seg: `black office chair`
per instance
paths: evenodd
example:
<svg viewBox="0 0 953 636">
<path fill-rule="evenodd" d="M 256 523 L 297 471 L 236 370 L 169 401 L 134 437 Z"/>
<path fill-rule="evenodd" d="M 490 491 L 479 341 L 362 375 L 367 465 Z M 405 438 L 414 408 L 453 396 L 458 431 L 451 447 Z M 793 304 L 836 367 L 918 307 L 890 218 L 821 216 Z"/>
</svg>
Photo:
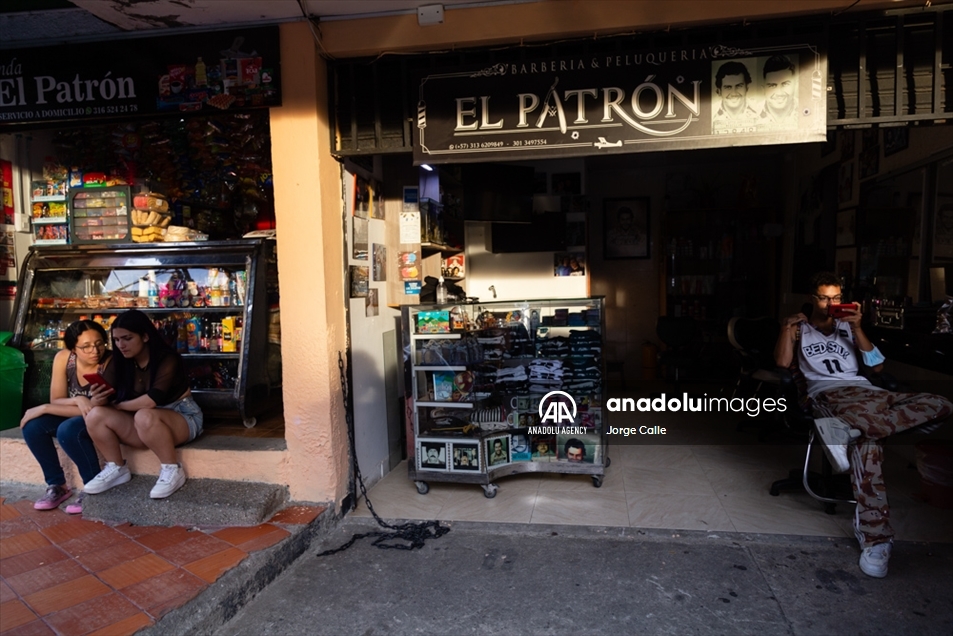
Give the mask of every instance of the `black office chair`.
<svg viewBox="0 0 953 636">
<path fill-rule="evenodd" d="M 675 392 L 680 393 L 680 383 L 686 370 L 696 365 L 698 361 L 697 338 L 699 334 L 696 319 L 687 316 L 679 317 L 662 316 L 657 319 L 656 332 L 657 336 L 666 348 L 661 354 L 659 360 L 662 365 L 666 367 L 666 377 L 670 370 L 674 376 Z"/>
<path fill-rule="evenodd" d="M 769 491 L 772 496 L 779 496 L 782 490 L 802 490 L 824 504 L 825 513 L 834 514 L 838 503 L 855 504 L 849 474 L 835 475 L 826 454 L 821 453 L 821 473 L 809 470 L 812 449 L 818 436 L 814 423 L 816 418 L 832 416 L 806 398 L 806 384 L 800 374 L 796 355 L 791 369 L 778 369 L 780 382 L 779 389 L 781 396 L 785 397 L 788 408 L 783 419 L 789 434 L 806 440 L 807 447 L 803 467 L 790 470 L 788 477 L 773 482 Z M 890 374 L 869 372 L 865 374 L 873 385 L 891 391 L 899 391 L 899 382 Z"/>
<path fill-rule="evenodd" d="M 728 323 L 727 332 L 729 342 L 734 348 L 739 364 L 739 374 L 731 398 L 747 393 L 746 387 L 753 385 L 752 397 L 758 395 L 767 383 L 772 393 L 776 393 L 781 381 L 774 360 L 774 349 L 779 333 L 779 323 L 772 317 L 752 318 L 733 317 Z"/>
</svg>

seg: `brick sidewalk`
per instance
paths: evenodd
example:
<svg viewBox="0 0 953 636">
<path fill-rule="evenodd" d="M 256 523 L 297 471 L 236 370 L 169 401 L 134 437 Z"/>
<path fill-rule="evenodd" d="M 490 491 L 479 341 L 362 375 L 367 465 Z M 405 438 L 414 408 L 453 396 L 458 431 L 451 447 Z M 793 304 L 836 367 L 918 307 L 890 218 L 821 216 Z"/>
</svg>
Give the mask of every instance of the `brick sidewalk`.
<svg viewBox="0 0 953 636">
<path fill-rule="evenodd" d="M 23 500 L 8 504 L 0 497 L 0 635 L 27 634 L 100 634 L 114 636 L 132 633 L 155 622 L 165 614 L 187 603 L 253 552 L 276 545 L 292 535 L 283 526 L 309 524 L 324 511 L 320 506 L 291 506 L 275 514 L 268 522 L 252 527 L 233 527 L 210 529 L 121 525 L 113 526 L 68 515 L 61 510 L 35 511 L 32 501 Z"/>
</svg>

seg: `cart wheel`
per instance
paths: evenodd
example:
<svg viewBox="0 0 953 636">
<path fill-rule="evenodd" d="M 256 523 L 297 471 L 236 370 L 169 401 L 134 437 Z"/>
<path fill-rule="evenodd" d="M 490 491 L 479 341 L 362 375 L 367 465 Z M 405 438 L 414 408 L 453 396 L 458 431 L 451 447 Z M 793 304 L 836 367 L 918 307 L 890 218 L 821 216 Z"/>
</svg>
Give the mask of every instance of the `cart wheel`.
<svg viewBox="0 0 953 636">
<path fill-rule="evenodd" d="M 426 495 L 429 491 L 429 486 L 427 482 L 421 481 L 414 481 L 418 493 L 422 495 Z"/>
<path fill-rule="evenodd" d="M 243 419 L 243 423 L 246 428 L 252 428 L 256 426 L 257 422 L 257 417 L 248 417 Z"/>
<path fill-rule="evenodd" d="M 611 458 L 607 456 L 606 458 L 605 456 L 605 460 L 604 464 L 607 469 L 611 464 Z"/>
<path fill-rule="evenodd" d="M 595 488 L 599 488 L 602 486 L 603 478 L 604 477 L 593 475 L 595 476 L 592 476 L 593 485 Z"/>
<path fill-rule="evenodd" d="M 486 498 L 493 498 L 497 495 L 498 487 L 494 484 L 483 485 L 484 494 Z"/>
</svg>

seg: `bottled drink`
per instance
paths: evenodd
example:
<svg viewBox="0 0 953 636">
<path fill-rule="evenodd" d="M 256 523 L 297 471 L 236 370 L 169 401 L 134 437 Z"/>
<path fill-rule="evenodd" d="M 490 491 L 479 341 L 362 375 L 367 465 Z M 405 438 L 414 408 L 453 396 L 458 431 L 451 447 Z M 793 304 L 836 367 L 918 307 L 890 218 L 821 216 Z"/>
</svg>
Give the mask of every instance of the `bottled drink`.
<svg viewBox="0 0 953 636">
<path fill-rule="evenodd" d="M 443 277 L 441 275 L 436 291 L 436 302 L 439 304 L 445 304 L 448 300 L 448 291 Z"/>
<path fill-rule="evenodd" d="M 148 298 L 148 307 L 153 308 L 159 307 L 159 291 L 156 279 L 156 275 L 154 270 L 150 270 L 148 274 L 148 286 L 147 290 Z"/>
<path fill-rule="evenodd" d="M 202 57 L 198 57 L 195 67 L 195 87 L 203 87 L 207 85 L 207 69 Z"/>
</svg>

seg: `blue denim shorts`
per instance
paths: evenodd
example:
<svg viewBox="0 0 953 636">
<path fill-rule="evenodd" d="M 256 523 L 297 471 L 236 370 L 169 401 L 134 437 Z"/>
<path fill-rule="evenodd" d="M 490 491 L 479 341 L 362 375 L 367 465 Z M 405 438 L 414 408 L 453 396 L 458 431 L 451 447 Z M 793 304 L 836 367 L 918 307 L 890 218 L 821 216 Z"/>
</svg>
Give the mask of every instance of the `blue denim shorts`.
<svg viewBox="0 0 953 636">
<path fill-rule="evenodd" d="M 186 443 L 194 440 L 203 432 L 203 414 L 200 408 L 191 395 L 187 396 L 169 404 L 159 407 L 172 410 L 183 416 L 188 425 L 189 431 L 189 438 Z"/>
</svg>

